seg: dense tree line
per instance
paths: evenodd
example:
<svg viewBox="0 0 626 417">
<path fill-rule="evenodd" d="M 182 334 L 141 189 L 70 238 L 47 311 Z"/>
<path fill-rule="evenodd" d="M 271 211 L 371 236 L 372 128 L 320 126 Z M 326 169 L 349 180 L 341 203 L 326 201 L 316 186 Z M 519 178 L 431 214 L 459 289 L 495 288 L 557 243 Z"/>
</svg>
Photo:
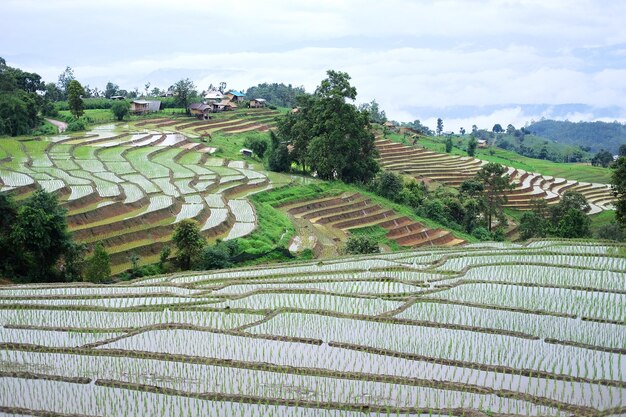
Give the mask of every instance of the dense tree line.
<svg viewBox="0 0 626 417">
<path fill-rule="evenodd" d="M 503 227 L 506 223 L 503 207 L 507 202 L 505 191 L 511 187 L 504 168 L 500 164 L 489 163 L 480 170 L 475 178 L 465 181 L 458 190 L 442 187 L 430 192 L 425 185 L 414 180 L 405 180 L 400 175 L 389 172 L 379 172 L 368 186 L 370 190 L 381 196 L 401 204 L 411 207 L 417 215 L 431 219 L 449 228 L 470 233 L 481 239 L 504 239 Z"/>
<path fill-rule="evenodd" d="M 582 238 L 591 236 L 591 221 L 589 217 L 586 213 L 589 209 L 589 205 L 585 198 L 582 194 L 572 191 L 567 191 L 558 203 L 549 207 L 545 199 L 537 199 L 533 200 L 533 208 L 522 215 L 519 226 L 520 236 L 523 240 L 535 237 L 546 237 L 551 236 L 565 238 Z"/>
<path fill-rule="evenodd" d="M 263 83 L 247 89 L 245 95 L 247 100 L 258 98 L 263 98 L 267 100 L 268 104 L 279 107 L 284 107 L 291 108 L 297 105 L 297 97 L 306 94 L 304 87 L 294 87 L 290 84 L 286 85 L 282 83 Z"/>
<path fill-rule="evenodd" d="M 598 152 L 603 148 L 616 155 L 620 144 L 626 143 L 626 125 L 616 122 L 609 123 L 605 122 L 578 122 L 547 120 L 542 120 L 530 124 L 527 129 L 537 135 L 551 139 L 563 144 L 567 144 L 577 146 L 589 147 L 592 152 Z"/>
<path fill-rule="evenodd" d="M 346 73 L 328 70 L 328 78 L 324 79 L 313 95 L 302 95 L 297 98 L 297 111 L 293 111 L 278 120 L 277 133 L 271 135 L 271 144 L 268 161 L 270 169 L 277 171 L 287 171 L 293 162 L 299 165 L 304 173 L 307 169 L 321 179 L 366 183 L 370 181 L 379 169 L 376 159 L 377 153 L 374 143 L 374 136 L 370 128 L 370 114 L 365 111 L 359 111 L 355 105 L 345 102 L 356 98 L 356 88 L 349 84 L 350 76 Z"/>
</svg>

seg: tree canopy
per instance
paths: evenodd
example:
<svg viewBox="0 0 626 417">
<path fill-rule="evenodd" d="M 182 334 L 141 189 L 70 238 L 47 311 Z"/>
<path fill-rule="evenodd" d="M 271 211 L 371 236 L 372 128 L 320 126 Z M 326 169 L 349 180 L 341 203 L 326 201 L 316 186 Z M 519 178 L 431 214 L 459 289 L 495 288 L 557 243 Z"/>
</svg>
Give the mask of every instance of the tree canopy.
<svg viewBox="0 0 626 417">
<path fill-rule="evenodd" d="M 84 109 L 83 96 L 86 94 L 82 86 L 77 80 L 71 80 L 67 88 L 67 94 L 69 107 L 72 114 L 75 118 L 80 118 L 84 113 Z"/>
<path fill-rule="evenodd" d="M 487 220 L 488 231 L 492 229 L 493 219 L 495 217 L 501 222 L 505 220 L 503 208 L 507 201 L 505 191 L 513 188 L 505 167 L 499 164 L 490 162 L 482 167 L 476 175 L 476 180 L 483 185 L 482 200 L 482 206 L 484 215 Z"/>
<path fill-rule="evenodd" d="M 346 99 L 354 100 L 357 94 L 356 88 L 350 85 L 350 77 L 347 73 L 329 70 L 326 77 L 312 96 L 298 96 L 298 111 L 290 113 L 279 120 L 277 138 L 273 143 L 270 160 L 281 159 L 272 154 L 278 152 L 284 153 L 284 145 L 291 144 L 290 159 L 300 164 L 304 171 L 307 167 L 320 178 L 328 180 L 336 179 L 348 182 L 367 182 L 375 175 L 379 168 L 375 158 L 377 154 L 374 144 L 374 137 L 370 129 L 369 114 L 358 110 L 353 104 L 347 103 Z"/>
<path fill-rule="evenodd" d="M 613 192 L 617 200 L 615 204 L 616 212 L 616 218 L 624 230 L 626 230 L 626 156 L 620 156 L 613 166 L 612 181 Z"/>
<path fill-rule="evenodd" d="M 294 87 L 290 84 L 286 85 L 282 83 L 263 83 L 247 89 L 245 94 L 247 99 L 249 100 L 257 98 L 262 98 L 266 99 L 268 104 L 281 107 L 294 107 L 297 103 L 297 97 L 306 93 L 304 87 Z"/>
<path fill-rule="evenodd" d="M 190 268 L 193 262 L 200 254 L 206 243 L 206 239 L 201 234 L 197 222 L 191 219 L 185 219 L 178 224 L 174 232 L 172 240 L 178 251 L 177 256 L 181 269 L 186 270 Z"/>
</svg>

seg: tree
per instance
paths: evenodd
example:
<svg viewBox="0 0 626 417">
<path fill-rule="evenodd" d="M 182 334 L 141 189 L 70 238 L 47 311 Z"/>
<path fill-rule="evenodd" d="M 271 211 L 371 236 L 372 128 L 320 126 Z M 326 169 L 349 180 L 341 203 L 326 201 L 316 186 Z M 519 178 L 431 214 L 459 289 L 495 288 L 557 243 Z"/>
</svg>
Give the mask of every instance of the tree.
<svg viewBox="0 0 626 417">
<path fill-rule="evenodd" d="M 150 88 L 151 84 L 152 83 L 148 82 L 144 85 L 145 96 L 147 96 Z"/>
<path fill-rule="evenodd" d="M 445 149 L 446 153 L 450 153 L 452 151 L 453 145 L 452 138 L 449 136 L 448 136 L 445 142 Z"/>
<path fill-rule="evenodd" d="M 626 144 L 621 144 L 618 150 L 618 157 L 621 157 L 626 156 Z"/>
<path fill-rule="evenodd" d="M 131 109 L 130 103 L 125 100 L 115 100 L 111 105 L 111 111 L 118 121 L 123 121 L 124 117 L 130 114 L 130 107 Z"/>
<path fill-rule="evenodd" d="M 95 247 L 92 255 L 87 262 L 87 265 L 85 271 L 85 280 L 92 282 L 102 282 L 108 280 L 110 277 L 111 272 L 110 263 L 110 257 L 101 242 L 98 242 Z"/>
<path fill-rule="evenodd" d="M 64 279 L 64 281 L 70 282 L 75 281 L 79 281 L 82 279 L 85 260 L 85 255 L 87 251 L 87 247 L 84 243 L 68 242 L 66 246 L 65 251 L 60 269 Z"/>
<path fill-rule="evenodd" d="M 610 152 L 603 149 L 600 151 L 592 158 L 591 163 L 594 166 L 601 166 L 607 168 L 613 161 L 613 156 Z"/>
<path fill-rule="evenodd" d="M 270 152 L 268 158 L 268 166 L 271 171 L 278 172 L 286 172 L 290 170 L 291 165 L 291 161 L 289 151 L 286 144 L 281 142 L 277 135 L 272 131 L 270 131 L 270 142 L 271 140 Z"/>
<path fill-rule="evenodd" d="M 83 88 L 79 82 L 73 79 L 69 84 L 67 88 L 68 103 L 71 112 L 75 118 L 80 118 L 84 113 L 84 105 L 82 97 L 85 93 Z"/>
<path fill-rule="evenodd" d="M 501 125 L 497 123 L 493 126 L 492 131 L 495 133 L 500 133 L 504 132 L 504 131 Z"/>
<path fill-rule="evenodd" d="M 459 130 L 459 131 L 462 137 L 463 136 L 464 136 L 466 132 L 467 131 L 463 128 L 465 127 L 461 127 Z"/>
<path fill-rule="evenodd" d="M 508 124 L 507 126 L 506 133 L 509 135 L 514 135 L 516 133 L 516 129 L 513 124 Z"/>
<path fill-rule="evenodd" d="M 212 270 L 210 269 L 222 269 L 227 268 L 233 265 L 233 259 L 237 252 L 238 248 L 236 240 L 233 240 L 226 242 L 218 240 L 218 241 L 215 245 L 206 247 L 202 252 L 200 263 L 201 262 L 202 269 Z"/>
<path fill-rule="evenodd" d="M 379 253 L 380 251 L 378 244 L 374 238 L 366 235 L 350 235 L 343 251 L 346 254 L 362 254 Z"/>
<path fill-rule="evenodd" d="M 474 136 L 471 136 L 469 142 L 468 140 L 468 145 L 467 150 L 468 156 L 472 156 L 471 157 L 475 156 L 475 152 L 478 144 Z"/>
<path fill-rule="evenodd" d="M 376 160 L 377 153 L 374 143 L 374 136 L 370 129 L 368 114 L 360 111 L 352 104 L 346 103 L 346 99 L 355 100 L 357 89 L 349 84 L 350 77 L 347 73 L 330 70 L 326 72 L 329 77 L 323 80 L 312 96 L 298 96 L 298 112 L 291 113 L 279 120 L 278 125 L 277 143 L 272 146 L 273 152 L 283 152 L 281 145 L 291 144 L 293 148 L 288 156 L 300 163 L 304 170 L 307 166 L 320 178 L 328 180 L 335 179 L 351 182 L 369 182 L 379 169 Z M 277 158 L 271 155 L 270 161 Z"/>
<path fill-rule="evenodd" d="M 263 158 L 264 155 L 268 147 L 268 142 L 262 139 L 253 137 L 254 138 L 247 138 L 244 142 L 244 146 L 249 149 L 253 151 L 259 158 Z"/>
<path fill-rule="evenodd" d="M 556 225 L 556 236 L 564 238 L 579 238 L 586 237 L 591 235 L 590 229 L 591 219 L 583 211 L 572 208 L 568 208 L 565 212 Z"/>
<path fill-rule="evenodd" d="M 503 211 L 503 207 L 508 200 L 504 191 L 515 188 L 510 182 L 506 168 L 499 164 L 490 162 L 481 168 L 476 175 L 476 179 L 483 184 L 484 189 L 482 198 L 483 202 L 484 215 L 487 220 L 488 231 L 492 229 L 493 217 L 498 218 L 502 223 L 505 219 Z"/>
<path fill-rule="evenodd" d="M 394 201 L 399 201 L 404 186 L 402 178 L 398 175 L 391 172 L 383 171 L 378 173 L 372 181 L 370 187 L 376 194 Z"/>
<path fill-rule="evenodd" d="M 176 227 L 172 239 L 178 250 L 177 257 L 181 269 L 186 270 L 190 269 L 192 263 L 198 256 L 201 252 L 206 242 L 205 238 L 201 234 L 197 222 L 191 219 L 184 219 Z"/>
<path fill-rule="evenodd" d="M 190 100 L 197 95 L 196 88 L 193 82 L 188 78 L 182 79 L 175 83 L 171 88 L 174 93 L 175 100 L 178 106 L 185 108 L 188 115 L 190 114 L 189 105 Z"/>
<path fill-rule="evenodd" d="M 57 272 L 54 268 L 61 257 L 71 243 L 71 237 L 67 231 L 66 210 L 59 205 L 56 195 L 39 189 L 23 204 L 18 208 L 11 232 L 11 242 L 21 252 L 25 262 L 26 274 L 29 279 L 40 281 L 53 281 L 57 279 Z"/>
<path fill-rule="evenodd" d="M 118 85 L 108 81 L 105 87 L 104 96 L 109 99 L 113 96 L 119 95 L 119 93 L 120 89 Z"/>
<path fill-rule="evenodd" d="M 521 239 L 526 240 L 535 237 L 546 237 L 548 230 L 548 224 L 545 218 L 541 216 L 537 213 L 532 211 L 526 211 L 522 216 L 518 227 L 519 229 Z"/>
<path fill-rule="evenodd" d="M 373 100 L 369 103 L 365 103 L 359 106 L 359 110 L 368 113 L 370 122 L 375 123 L 382 124 L 386 122 L 387 118 L 384 110 L 380 110 L 379 105 L 376 101 L 377 100 Z"/>
<path fill-rule="evenodd" d="M 616 198 L 615 207 L 617 220 L 626 231 L 626 156 L 620 156 L 613 165 L 612 182 L 613 192 Z"/>
<path fill-rule="evenodd" d="M 442 134 L 443 130 L 443 120 L 440 118 L 438 118 L 437 121 L 437 125 L 436 130 L 437 136 L 440 136 Z"/>
<path fill-rule="evenodd" d="M 45 91 L 45 85 L 38 74 L 25 72 L 17 68 L 13 68 L 6 65 L 4 59 L 0 58 L 0 135 L 7 134 L 13 136 L 29 133 L 32 128 L 34 128 L 42 122 L 39 113 L 44 111 L 43 106 L 47 101 L 42 93 Z"/>
<path fill-rule="evenodd" d="M 71 67 L 67 66 L 65 70 L 59 75 L 57 85 L 60 91 L 62 92 L 63 98 L 67 99 L 69 93 L 68 88 L 71 81 L 75 80 L 74 73 L 73 69 Z"/>
</svg>

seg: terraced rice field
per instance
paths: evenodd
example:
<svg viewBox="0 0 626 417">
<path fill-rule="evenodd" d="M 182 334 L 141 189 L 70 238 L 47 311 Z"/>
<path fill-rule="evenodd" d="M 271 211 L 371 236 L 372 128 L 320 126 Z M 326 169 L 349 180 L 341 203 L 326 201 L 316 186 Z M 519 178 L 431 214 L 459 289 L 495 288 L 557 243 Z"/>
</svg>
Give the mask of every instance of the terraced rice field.
<svg viewBox="0 0 626 417">
<path fill-rule="evenodd" d="M 438 245 L 453 246 L 465 243 L 465 241 L 457 238 L 447 230 L 441 229 L 431 229 L 405 216 L 400 215 L 392 209 L 385 208 L 373 202 L 369 198 L 357 193 L 336 196 L 304 201 L 286 205 L 280 208 L 297 219 L 306 220 L 316 227 L 320 228 L 337 229 L 345 232 L 352 229 L 373 226 L 379 226 L 388 230 L 387 237 L 402 246 L 414 247 Z"/>
<path fill-rule="evenodd" d="M 58 193 L 60 200 L 68 210 L 68 224 L 76 239 L 88 243 L 102 242 L 110 254 L 114 273 L 128 266 L 130 254 L 136 254 L 146 261 L 154 260 L 164 245 L 168 243 L 175 225 L 184 219 L 196 219 L 207 237 L 237 238 L 251 233 L 256 227 L 256 217 L 254 209 L 245 196 L 272 186 L 266 174 L 241 161 L 231 161 L 210 157 L 215 149 L 189 140 L 181 133 L 137 129 L 105 124 L 81 136 L 56 136 L 46 140 L 19 141 L 5 138 L 0 145 L 7 156 L 0 161 L 0 191 L 25 195 L 38 187 Z M 154 119 L 145 125 L 159 121 Z"/>
<path fill-rule="evenodd" d="M 239 416 L 612 416 L 626 414 L 626 259 L 624 246 L 546 240 L 523 246 L 502 243 L 482 244 L 346 258 L 284 266 L 169 275 L 109 286 L 80 284 L 0 286 L 0 413 L 4 415 Z"/>
<path fill-rule="evenodd" d="M 488 162 L 471 157 L 463 157 L 455 155 L 443 154 L 419 148 L 414 148 L 386 140 L 377 140 L 376 145 L 380 155 L 380 164 L 384 169 L 412 176 L 419 180 L 434 181 L 451 186 L 459 186 L 462 182 L 475 176 L 482 166 Z M 517 209 L 531 209 L 531 199 L 543 198 L 550 204 L 555 204 L 566 191 L 577 191 L 584 195 L 590 204 L 590 214 L 613 209 L 614 198 L 610 185 L 580 182 L 528 172 L 514 168 L 508 167 L 508 173 L 515 188 L 507 193 L 508 202 L 506 206 Z"/>
</svg>

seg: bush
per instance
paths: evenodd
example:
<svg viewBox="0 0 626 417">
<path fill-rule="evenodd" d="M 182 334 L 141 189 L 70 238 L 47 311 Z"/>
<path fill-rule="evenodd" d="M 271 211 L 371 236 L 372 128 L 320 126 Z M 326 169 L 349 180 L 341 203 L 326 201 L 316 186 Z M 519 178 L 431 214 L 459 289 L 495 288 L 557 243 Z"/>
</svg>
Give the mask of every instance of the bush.
<svg viewBox="0 0 626 417">
<path fill-rule="evenodd" d="M 473 236 L 482 241 L 486 241 L 491 240 L 491 234 L 486 228 L 482 227 L 476 227 L 472 232 L 472 236 Z"/>
<path fill-rule="evenodd" d="M 236 256 L 238 249 L 238 244 L 234 240 L 226 242 L 218 241 L 216 244 L 205 248 L 201 254 L 200 265 L 201 269 L 224 269 L 232 266 L 234 262 L 234 257 Z"/>
<path fill-rule="evenodd" d="M 85 271 L 85 280 L 92 282 L 102 282 L 108 280 L 111 272 L 110 263 L 110 258 L 108 254 L 101 243 L 98 243 L 95 248 L 92 257 L 88 259 Z"/>
<path fill-rule="evenodd" d="M 614 221 L 610 223 L 599 227 L 596 233 L 596 237 L 600 239 L 612 240 L 619 242 L 626 240 L 626 234 L 617 222 Z"/>
<path fill-rule="evenodd" d="M 343 251 L 344 254 L 364 254 L 379 253 L 380 249 L 375 239 L 369 236 L 361 235 L 351 235 L 349 238 Z"/>
<path fill-rule="evenodd" d="M 67 125 L 66 131 L 71 132 L 83 131 L 87 129 L 86 123 L 84 120 L 80 119 L 74 120 L 76 119 L 72 119 L 72 121 L 68 123 L 68 127 Z"/>
<path fill-rule="evenodd" d="M 31 135 L 36 136 L 42 136 L 53 135 L 58 133 L 58 131 L 57 127 L 53 125 L 48 123 L 45 123 L 35 130 L 31 132 Z"/>
</svg>

